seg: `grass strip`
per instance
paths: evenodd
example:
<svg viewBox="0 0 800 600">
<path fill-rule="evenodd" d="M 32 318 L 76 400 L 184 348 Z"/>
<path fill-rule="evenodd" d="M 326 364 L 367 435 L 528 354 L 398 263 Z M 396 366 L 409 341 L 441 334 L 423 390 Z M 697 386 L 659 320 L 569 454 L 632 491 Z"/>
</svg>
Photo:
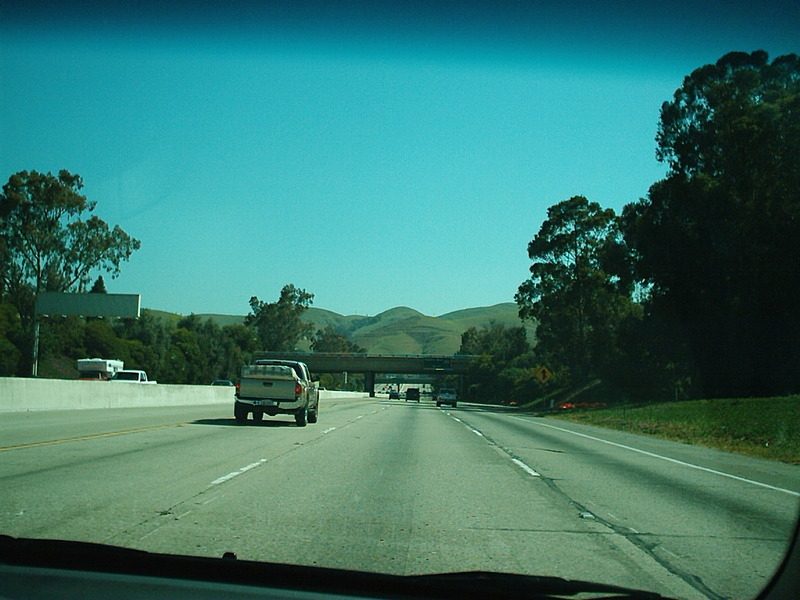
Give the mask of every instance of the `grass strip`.
<svg viewBox="0 0 800 600">
<path fill-rule="evenodd" d="M 574 410 L 564 411 L 552 416 L 607 428 L 654 436 L 788 463 L 800 465 L 800 396 L 789 397 L 697 400 L 586 410 Z"/>
</svg>

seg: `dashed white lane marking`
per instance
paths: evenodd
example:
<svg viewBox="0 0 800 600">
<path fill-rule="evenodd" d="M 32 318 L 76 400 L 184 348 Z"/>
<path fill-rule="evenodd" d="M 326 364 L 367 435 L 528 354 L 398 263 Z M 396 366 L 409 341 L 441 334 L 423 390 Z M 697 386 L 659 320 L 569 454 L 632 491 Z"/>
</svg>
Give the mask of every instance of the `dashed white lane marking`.
<svg viewBox="0 0 800 600">
<path fill-rule="evenodd" d="M 265 463 L 269 459 L 263 458 L 257 461 L 219 478 L 211 482 L 210 486 L 218 485 L 227 481 Z M 322 431 L 322 434 L 326 434 L 338 429 L 334 426 Z M 355 419 L 356 421 L 364 417 L 364 415 L 360 415 Z"/>
<path fill-rule="evenodd" d="M 511 460 L 515 464 L 528 474 L 534 477 L 541 477 L 541 475 L 532 468 L 519 459 L 515 458 L 505 449 L 497 445 L 486 437 L 482 432 L 470 426 L 460 419 L 450 413 L 446 413 L 449 417 L 467 427 L 471 432 L 487 440 L 490 444 L 494 445 L 504 452 Z"/>
<path fill-rule="evenodd" d="M 161 527 L 156 527 L 150 531 L 139 538 L 140 541 L 143 540 L 161 529 Z"/>
<path fill-rule="evenodd" d="M 236 471 L 230 473 L 211 482 L 210 486 L 218 485 L 227 481 L 265 463 L 269 459 L 263 458 L 261 460 L 257 461 L 246 466 Z"/>
<path fill-rule="evenodd" d="M 540 474 L 520 460 L 515 458 L 511 458 L 512 462 L 514 463 L 530 475 L 534 477 L 540 477 Z"/>
<path fill-rule="evenodd" d="M 800 493 L 738 476 L 664 456 L 639 449 L 570 430 L 552 425 L 531 421 L 527 419 L 512 416 L 511 418 L 523 421 L 530 424 L 549 428 L 613 446 L 628 450 L 683 466 L 725 477 L 787 494 L 798 497 L 800 497 Z"/>
</svg>

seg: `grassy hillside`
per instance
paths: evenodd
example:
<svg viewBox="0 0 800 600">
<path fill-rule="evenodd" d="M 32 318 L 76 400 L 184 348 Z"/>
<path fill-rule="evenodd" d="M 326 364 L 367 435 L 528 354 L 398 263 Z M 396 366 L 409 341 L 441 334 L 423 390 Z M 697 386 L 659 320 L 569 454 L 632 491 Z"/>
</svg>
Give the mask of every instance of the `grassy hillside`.
<svg viewBox="0 0 800 600">
<path fill-rule="evenodd" d="M 329 325 L 340 331 L 351 329 L 351 323 L 355 320 L 362 319 L 365 317 L 348 317 L 340 315 L 331 311 L 314 307 L 310 307 L 304 315 L 304 320 L 315 323 L 318 329 L 322 329 Z M 202 314 L 197 315 L 203 320 L 210 319 L 222 327 L 233 324 L 239 324 L 244 322 L 244 315 Z M 171 315 L 160 311 L 150 311 L 162 315 Z"/>
<path fill-rule="evenodd" d="M 408 307 L 396 307 L 374 316 L 344 315 L 311 306 L 305 313 L 304 320 L 315 324 L 315 330 L 331 326 L 372 353 L 389 354 L 454 354 L 460 346 L 461 334 L 471 327 L 489 327 L 492 322 L 515 328 L 522 324 L 517 314 L 517 305 L 513 303 L 504 303 L 493 306 L 472 308 L 456 311 L 437 317 L 428 316 Z M 244 316 L 209 314 L 200 314 L 201 319 L 209 318 L 221 326 L 243 322 Z M 528 324 L 528 339 L 533 341 L 534 327 Z M 153 311 L 163 315 L 170 314 Z"/>
<path fill-rule="evenodd" d="M 173 313 L 152 309 L 142 309 L 142 312 L 146 312 L 145 311 L 157 319 L 168 323 L 173 326 L 177 324 L 182 317 L 183 316 Z M 206 316 L 211 317 L 211 314 Z"/>
<path fill-rule="evenodd" d="M 481 328 L 489 326 L 492 322 L 509 327 L 519 327 L 522 323 L 518 315 L 519 306 L 515 303 L 508 302 L 488 307 L 481 307 L 461 310 L 443 315 L 439 318 L 453 323 L 459 331 L 464 331 L 471 327 Z M 527 332 L 527 338 L 532 344 L 535 339 L 535 324 L 529 322 L 524 324 Z"/>
<path fill-rule="evenodd" d="M 522 324 L 517 314 L 517 306 L 513 303 L 505 303 L 489 307 L 483 307 L 463 310 L 436 317 L 426 316 L 412 309 L 404 307 L 395 308 L 358 323 L 348 334 L 356 343 L 367 348 L 369 352 L 404 354 L 452 354 L 458 351 L 461 341 L 461 334 L 471 327 L 488 327 L 492 322 L 515 328 Z M 529 338 L 533 339 L 533 331 L 529 326 Z"/>
<path fill-rule="evenodd" d="M 608 428 L 655 436 L 668 439 L 800 465 L 800 395 L 792 397 L 698 400 L 582 411 L 567 411 L 555 416 Z"/>
<path fill-rule="evenodd" d="M 481 307 L 465 309 L 441 315 L 440 319 L 451 321 L 457 321 L 463 323 L 472 323 L 481 324 L 493 320 L 499 323 L 518 325 L 518 306 L 514 303 L 508 302 L 486 307 Z"/>
<path fill-rule="evenodd" d="M 224 327 L 230 325 L 243 323 L 244 319 L 244 316 L 229 315 L 211 314 L 206 314 L 202 315 L 197 315 L 203 320 L 210 319 L 221 327 Z"/>
<path fill-rule="evenodd" d="M 349 332 L 353 327 L 353 323 L 358 322 L 366 317 L 360 316 L 345 316 L 334 312 L 319 308 L 313 307 L 309 307 L 302 318 L 306 321 L 314 323 L 316 329 L 323 329 L 328 326 L 332 326 L 336 330 L 345 333 Z"/>
<path fill-rule="evenodd" d="M 461 332 L 453 323 L 436 318 L 417 314 L 405 318 L 391 319 L 385 322 L 381 321 L 355 331 L 350 336 L 358 344 L 367 348 L 369 352 L 405 354 L 453 354 L 459 349 Z"/>
</svg>

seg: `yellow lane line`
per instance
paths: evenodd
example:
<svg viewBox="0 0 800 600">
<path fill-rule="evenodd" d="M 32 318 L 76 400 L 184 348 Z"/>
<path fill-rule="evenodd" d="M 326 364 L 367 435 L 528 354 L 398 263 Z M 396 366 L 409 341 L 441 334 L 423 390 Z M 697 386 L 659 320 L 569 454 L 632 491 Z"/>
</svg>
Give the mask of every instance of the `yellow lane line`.
<svg viewBox="0 0 800 600">
<path fill-rule="evenodd" d="M 155 426 L 119 431 L 88 435 L 70 438 L 10 446 L 0 447 L 0 452 L 10 450 L 36 447 L 75 441 L 85 440 L 141 432 L 171 427 L 176 427 L 189 424 L 187 422 Z"/>
</svg>

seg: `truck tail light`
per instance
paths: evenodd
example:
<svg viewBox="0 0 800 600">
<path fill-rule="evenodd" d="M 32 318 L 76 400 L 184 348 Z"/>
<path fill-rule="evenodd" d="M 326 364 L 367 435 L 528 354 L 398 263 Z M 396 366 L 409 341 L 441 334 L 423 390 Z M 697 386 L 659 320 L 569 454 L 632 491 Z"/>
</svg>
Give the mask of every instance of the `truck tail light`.
<svg viewBox="0 0 800 600">
<path fill-rule="evenodd" d="M 298 381 L 295 386 L 295 397 L 298 398 L 301 396 L 302 392 L 302 387 Z"/>
</svg>

